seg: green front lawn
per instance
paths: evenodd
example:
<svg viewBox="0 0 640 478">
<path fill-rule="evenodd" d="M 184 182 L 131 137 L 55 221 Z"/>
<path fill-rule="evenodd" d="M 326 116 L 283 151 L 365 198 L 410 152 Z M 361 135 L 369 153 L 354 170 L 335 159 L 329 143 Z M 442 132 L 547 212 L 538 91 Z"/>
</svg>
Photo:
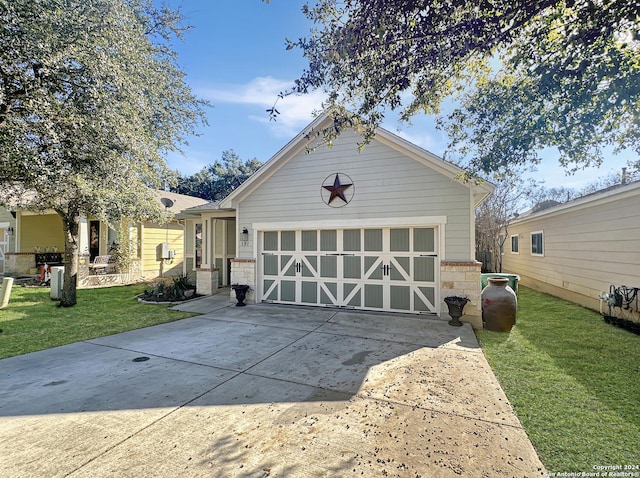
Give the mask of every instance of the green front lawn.
<svg viewBox="0 0 640 478">
<path fill-rule="evenodd" d="M 484 331 L 477 332 L 483 351 L 545 466 L 549 472 L 595 472 L 594 465 L 640 465 L 640 336 L 606 324 L 598 313 L 536 291 L 520 286 L 517 324 L 509 334 Z"/>
<path fill-rule="evenodd" d="M 177 320 L 192 316 L 193 314 L 169 310 L 167 305 L 152 305 L 139 303 L 134 297 L 144 291 L 145 285 L 78 290 L 77 305 L 70 308 L 58 308 L 57 302 L 50 300 L 50 290 L 46 288 L 33 288 L 13 287 L 8 307 L 0 310 L 0 359 L 75 342 Z"/>
</svg>

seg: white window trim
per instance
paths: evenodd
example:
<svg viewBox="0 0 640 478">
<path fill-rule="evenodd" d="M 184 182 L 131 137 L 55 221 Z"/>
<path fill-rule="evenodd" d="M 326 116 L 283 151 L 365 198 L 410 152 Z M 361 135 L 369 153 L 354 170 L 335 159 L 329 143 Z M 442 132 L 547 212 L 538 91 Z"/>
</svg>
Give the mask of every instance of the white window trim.
<svg viewBox="0 0 640 478">
<path fill-rule="evenodd" d="M 531 255 L 534 256 L 540 257 L 544 257 L 544 252 L 546 248 L 545 246 L 544 239 L 544 233 L 541 229 L 540 231 L 532 231 L 530 234 L 531 243 L 530 244 Z M 537 234 L 541 234 L 542 244 L 542 253 L 534 253 L 533 250 L 533 236 Z"/>
<path fill-rule="evenodd" d="M 519 240 L 519 235 L 517 234 L 512 234 L 514 235 L 510 235 L 510 246 L 511 254 L 519 254 L 520 244 Z M 518 251 L 513 251 L 513 237 L 514 237 L 518 238 Z"/>
</svg>

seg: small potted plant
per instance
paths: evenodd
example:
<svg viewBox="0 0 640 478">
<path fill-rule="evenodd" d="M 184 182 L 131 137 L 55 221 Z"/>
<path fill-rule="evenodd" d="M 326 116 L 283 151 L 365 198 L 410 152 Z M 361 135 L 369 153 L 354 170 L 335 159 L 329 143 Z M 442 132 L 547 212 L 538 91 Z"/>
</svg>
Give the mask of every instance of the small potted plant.
<svg viewBox="0 0 640 478">
<path fill-rule="evenodd" d="M 250 290 L 250 286 L 245 284 L 244 285 L 238 284 L 234 284 L 230 287 L 235 291 L 237 301 L 236 306 L 243 306 L 247 305 L 244 302 L 244 301 L 246 297 L 246 293 Z"/>
<path fill-rule="evenodd" d="M 469 301 L 468 297 L 458 296 L 447 296 L 444 300 L 448 307 L 451 319 L 448 323 L 449 325 L 458 327 L 464 325 L 459 319 L 463 314 L 463 310 L 465 306 Z"/>
</svg>

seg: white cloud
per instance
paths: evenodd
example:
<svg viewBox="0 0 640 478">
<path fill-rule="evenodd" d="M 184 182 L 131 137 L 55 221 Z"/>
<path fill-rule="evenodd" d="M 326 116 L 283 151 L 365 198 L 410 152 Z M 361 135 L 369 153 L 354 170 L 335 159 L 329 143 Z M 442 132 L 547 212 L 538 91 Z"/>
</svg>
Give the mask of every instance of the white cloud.
<svg viewBox="0 0 640 478">
<path fill-rule="evenodd" d="M 443 155 L 446 145 L 443 145 L 441 138 L 427 132 L 416 132 L 412 134 L 402 130 L 396 131 L 390 130 L 404 139 L 436 155 L 441 156 Z"/>
<path fill-rule="evenodd" d="M 447 135 L 442 131 L 437 129 L 435 125 L 435 120 L 433 116 L 421 114 L 415 116 L 410 123 L 402 122 L 391 113 L 383 123 L 383 127 L 412 143 L 438 156 L 442 156 L 447 148 L 448 142 Z"/>
<path fill-rule="evenodd" d="M 293 85 L 292 81 L 282 80 L 270 77 L 258 77 L 246 84 L 202 89 L 197 93 L 214 104 L 223 103 L 254 106 L 258 106 L 264 111 L 264 115 L 249 114 L 249 119 L 256 122 L 266 124 L 275 135 L 279 137 L 289 138 L 295 135 L 305 126 L 314 119 L 313 112 L 320 109 L 324 96 L 321 92 L 314 92 L 304 95 L 289 95 L 282 98 L 277 97 L 280 93 L 285 92 Z M 270 121 L 266 110 L 274 106 L 274 105 L 279 112 L 276 121 Z"/>
<path fill-rule="evenodd" d="M 193 149 L 189 149 L 188 154 L 184 155 L 178 152 L 172 152 L 166 155 L 166 160 L 168 165 L 171 169 L 179 171 L 182 175 L 189 176 L 198 172 L 211 163 L 211 155 L 206 152 L 198 151 Z"/>
</svg>

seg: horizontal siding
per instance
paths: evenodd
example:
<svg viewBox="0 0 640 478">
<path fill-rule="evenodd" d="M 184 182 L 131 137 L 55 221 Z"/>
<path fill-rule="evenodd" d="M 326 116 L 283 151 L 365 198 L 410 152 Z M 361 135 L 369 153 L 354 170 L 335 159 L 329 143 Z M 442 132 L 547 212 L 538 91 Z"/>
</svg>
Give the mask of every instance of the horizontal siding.
<svg viewBox="0 0 640 478">
<path fill-rule="evenodd" d="M 146 279 L 152 279 L 157 277 L 178 275 L 183 272 L 183 267 L 184 253 L 183 244 L 184 238 L 182 225 L 172 221 L 170 224 L 161 226 L 149 223 L 145 223 L 142 237 L 142 248 L 143 274 Z M 177 253 L 172 261 L 163 261 L 158 259 L 158 246 L 165 242 L 169 242 L 169 250 L 173 250 Z"/>
<path fill-rule="evenodd" d="M 62 219 L 58 214 L 37 214 L 33 215 L 20 215 L 20 252 L 33 252 L 37 245 L 43 253 L 47 247 L 51 252 L 55 246 L 60 252 L 64 251 L 65 245 L 64 238 L 65 234 Z"/>
<path fill-rule="evenodd" d="M 510 254 L 510 240 L 505 245 L 505 253 L 503 257 L 503 270 L 519 274 L 523 284 L 566 298 L 595 309 L 599 307 L 598 297 L 602 291 L 608 291 L 611 284 L 640 287 L 640 194 L 576 210 L 567 209 L 560 214 L 510 225 L 509 235 L 516 234 L 521 235 L 519 242 L 520 254 Z M 544 231 L 544 257 L 530 255 L 530 234 L 534 231 Z"/>
<path fill-rule="evenodd" d="M 447 259 L 469 259 L 470 243 L 470 192 L 468 188 L 375 140 L 359 153 L 356 144 L 360 137 L 348 131 L 337 140 L 332 148 L 319 147 L 310 154 L 301 153 L 290 160 L 239 204 L 239 222 L 242 227 L 257 222 L 312 221 L 411 217 L 418 216 L 447 216 Z M 338 208 L 328 206 L 322 201 L 321 186 L 325 179 L 338 172 L 348 175 L 354 183 L 355 193 L 353 199 L 348 205 Z M 243 247 L 240 252 L 248 257 L 253 253 L 250 247 Z"/>
</svg>

